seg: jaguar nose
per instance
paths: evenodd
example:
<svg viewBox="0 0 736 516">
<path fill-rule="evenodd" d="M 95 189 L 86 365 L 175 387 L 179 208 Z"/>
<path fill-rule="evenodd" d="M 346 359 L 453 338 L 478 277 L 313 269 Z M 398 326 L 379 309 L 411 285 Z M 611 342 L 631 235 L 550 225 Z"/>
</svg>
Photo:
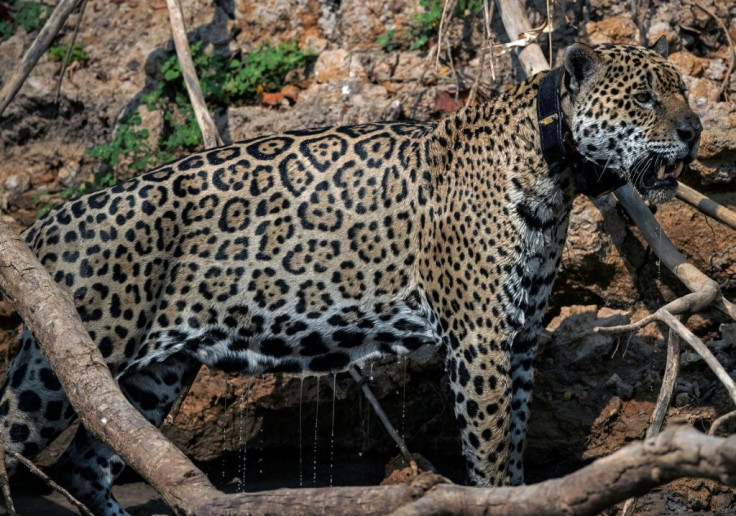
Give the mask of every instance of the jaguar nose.
<svg viewBox="0 0 736 516">
<path fill-rule="evenodd" d="M 677 128 L 677 133 L 678 137 L 682 142 L 687 144 L 691 149 L 698 143 L 702 130 L 702 125 L 698 116 L 693 113 L 690 113 L 681 119 Z"/>
</svg>

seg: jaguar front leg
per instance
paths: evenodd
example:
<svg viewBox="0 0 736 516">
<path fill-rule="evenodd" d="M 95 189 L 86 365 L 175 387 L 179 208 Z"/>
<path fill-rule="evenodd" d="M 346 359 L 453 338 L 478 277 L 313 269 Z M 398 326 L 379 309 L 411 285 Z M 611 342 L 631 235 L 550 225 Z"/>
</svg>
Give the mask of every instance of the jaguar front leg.
<svg viewBox="0 0 736 516">
<path fill-rule="evenodd" d="M 500 486 L 509 484 L 509 470 L 511 418 L 511 380 L 509 375 L 511 356 L 507 345 L 501 345 L 491 339 L 471 334 L 459 339 L 453 332 L 446 338 L 447 352 L 447 369 L 455 399 L 454 407 L 457 423 L 461 433 L 462 447 L 468 469 L 469 483 L 478 486 Z"/>
<path fill-rule="evenodd" d="M 520 485 L 524 483 L 524 471 L 523 462 L 532 395 L 534 375 L 533 366 L 537 348 L 537 332 L 533 330 L 529 332 L 522 332 L 517 335 L 512 346 L 511 361 L 511 383 L 512 387 L 511 410 L 511 423 L 509 473 L 511 485 Z"/>
</svg>

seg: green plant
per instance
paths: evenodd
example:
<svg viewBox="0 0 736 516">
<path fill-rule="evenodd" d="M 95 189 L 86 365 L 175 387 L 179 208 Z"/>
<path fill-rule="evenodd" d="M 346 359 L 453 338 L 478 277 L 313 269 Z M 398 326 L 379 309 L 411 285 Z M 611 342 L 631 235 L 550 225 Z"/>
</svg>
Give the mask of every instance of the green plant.
<svg viewBox="0 0 736 516">
<path fill-rule="evenodd" d="M 67 43 L 63 46 L 53 46 L 49 47 L 49 60 L 56 62 L 64 61 L 69 50 L 69 43 Z M 71 54 L 69 62 L 72 63 L 76 61 L 83 63 L 86 63 L 90 58 L 88 54 L 84 51 L 81 43 L 75 43 L 71 51 Z"/>
<path fill-rule="evenodd" d="M 390 52 L 402 46 L 402 42 L 408 42 L 411 50 L 419 49 L 426 45 L 431 37 L 437 33 L 442 17 L 445 0 L 419 0 L 419 4 L 423 7 L 423 11 L 415 15 L 411 28 L 406 32 L 397 36 L 395 28 L 378 37 L 376 43 L 386 51 Z M 482 0 L 458 0 L 454 13 L 454 17 L 462 17 L 467 12 L 474 16 L 480 15 L 482 11 Z"/>
<path fill-rule="evenodd" d="M 232 60 L 229 64 L 227 74 L 228 78 L 224 85 L 224 93 L 237 103 L 254 99 L 257 93 L 264 91 L 276 91 L 282 88 L 284 84 L 284 78 L 289 71 L 307 65 L 310 59 L 314 58 L 314 53 L 300 50 L 297 46 L 297 42 L 293 40 L 276 46 L 262 45 L 257 47 L 242 59 Z"/>
<path fill-rule="evenodd" d="M 11 37 L 16 31 L 18 27 L 22 27 L 28 33 L 32 32 L 42 27 L 53 9 L 50 7 L 38 2 L 21 0 L 13 0 L 9 2 L 3 2 L 0 7 L 5 7 L 5 18 L 0 21 L 0 41 L 4 41 Z"/>
<path fill-rule="evenodd" d="M 196 149 L 202 145 L 202 136 L 189 100 L 179 63 L 176 55 L 172 55 L 161 64 L 160 78 L 149 92 L 141 96 L 141 103 L 150 111 L 159 111 L 164 122 L 158 141 L 153 144 L 149 143 L 149 131 L 141 127 L 142 119 L 138 110 L 120 120 L 112 140 L 108 143 L 87 149 L 87 154 L 100 160 L 106 172 L 94 175 L 95 179 L 76 188 L 62 192 L 62 197 L 71 198 L 115 183 L 111 172 L 123 159 L 131 170 L 140 171 L 171 161 L 183 151 Z M 238 59 L 232 59 L 210 52 L 205 52 L 201 41 L 191 45 L 192 58 L 204 96 L 210 108 L 222 108 L 233 104 L 238 105 L 254 101 L 260 92 L 279 90 L 284 84 L 286 74 L 292 70 L 306 65 L 315 58 L 316 54 L 298 49 L 296 41 L 292 41 L 275 46 L 265 45 L 258 46 L 250 53 Z"/>
<path fill-rule="evenodd" d="M 396 29 L 391 29 L 381 35 L 377 38 L 376 43 L 380 46 L 387 52 L 391 52 L 396 49 L 400 47 L 400 42 L 396 38 Z"/>
</svg>

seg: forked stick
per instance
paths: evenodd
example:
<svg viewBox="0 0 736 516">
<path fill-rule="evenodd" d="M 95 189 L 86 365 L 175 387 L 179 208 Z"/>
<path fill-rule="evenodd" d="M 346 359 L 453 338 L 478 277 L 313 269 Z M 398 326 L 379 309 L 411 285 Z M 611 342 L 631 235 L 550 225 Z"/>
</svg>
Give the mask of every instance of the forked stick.
<svg viewBox="0 0 736 516">
<path fill-rule="evenodd" d="M 33 474 L 41 479 L 50 487 L 66 498 L 68 502 L 78 509 L 83 516 L 94 516 L 92 512 L 82 503 L 75 498 L 71 493 L 55 482 L 31 461 L 19 453 L 9 449 L 0 444 L 0 452 L 3 456 L 9 455 L 25 466 Z M 6 506 L 10 515 L 15 514 L 12 502 L 8 503 L 9 498 L 6 497 Z M 0 462 L 1 469 L 0 475 L 6 474 L 4 460 Z"/>
</svg>

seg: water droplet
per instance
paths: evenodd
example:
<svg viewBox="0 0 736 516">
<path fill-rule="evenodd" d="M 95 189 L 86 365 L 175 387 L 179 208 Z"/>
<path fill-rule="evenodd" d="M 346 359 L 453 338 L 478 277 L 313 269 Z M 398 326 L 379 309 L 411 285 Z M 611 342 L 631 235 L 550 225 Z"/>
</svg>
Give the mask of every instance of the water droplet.
<svg viewBox="0 0 736 516">
<path fill-rule="evenodd" d="M 222 471 L 222 483 L 225 484 L 226 478 L 226 462 L 225 458 L 227 431 L 228 426 L 223 420 L 222 433 L 221 465 Z M 223 394 L 222 393 L 223 403 L 223 414 L 226 415 L 227 411 L 227 402 L 229 386 L 228 381 L 228 377 L 227 373 L 224 377 Z"/>
<path fill-rule="evenodd" d="M 402 373 L 403 395 L 402 409 L 401 424 L 401 434 L 402 440 L 405 439 L 405 431 L 406 409 L 406 392 L 407 362 L 406 357 L 402 357 Z"/>
<path fill-rule="evenodd" d="M 332 409 L 331 431 L 330 442 L 330 446 L 329 485 L 331 488 L 333 485 L 333 477 L 334 455 L 334 439 L 335 417 L 336 388 L 336 373 L 333 373 L 333 383 L 332 388 L 333 392 Z"/>
<path fill-rule="evenodd" d="M 299 486 L 303 488 L 303 460 L 302 437 L 302 415 L 303 393 L 304 376 L 303 375 L 300 377 L 299 398 L 299 421 L 298 425 L 299 451 Z"/>
<path fill-rule="evenodd" d="M 316 403 L 315 415 L 313 453 L 313 485 L 316 485 L 317 481 L 317 464 L 318 430 L 319 399 L 319 388 L 320 376 L 317 376 L 317 385 L 316 390 L 317 394 Z"/>
</svg>

